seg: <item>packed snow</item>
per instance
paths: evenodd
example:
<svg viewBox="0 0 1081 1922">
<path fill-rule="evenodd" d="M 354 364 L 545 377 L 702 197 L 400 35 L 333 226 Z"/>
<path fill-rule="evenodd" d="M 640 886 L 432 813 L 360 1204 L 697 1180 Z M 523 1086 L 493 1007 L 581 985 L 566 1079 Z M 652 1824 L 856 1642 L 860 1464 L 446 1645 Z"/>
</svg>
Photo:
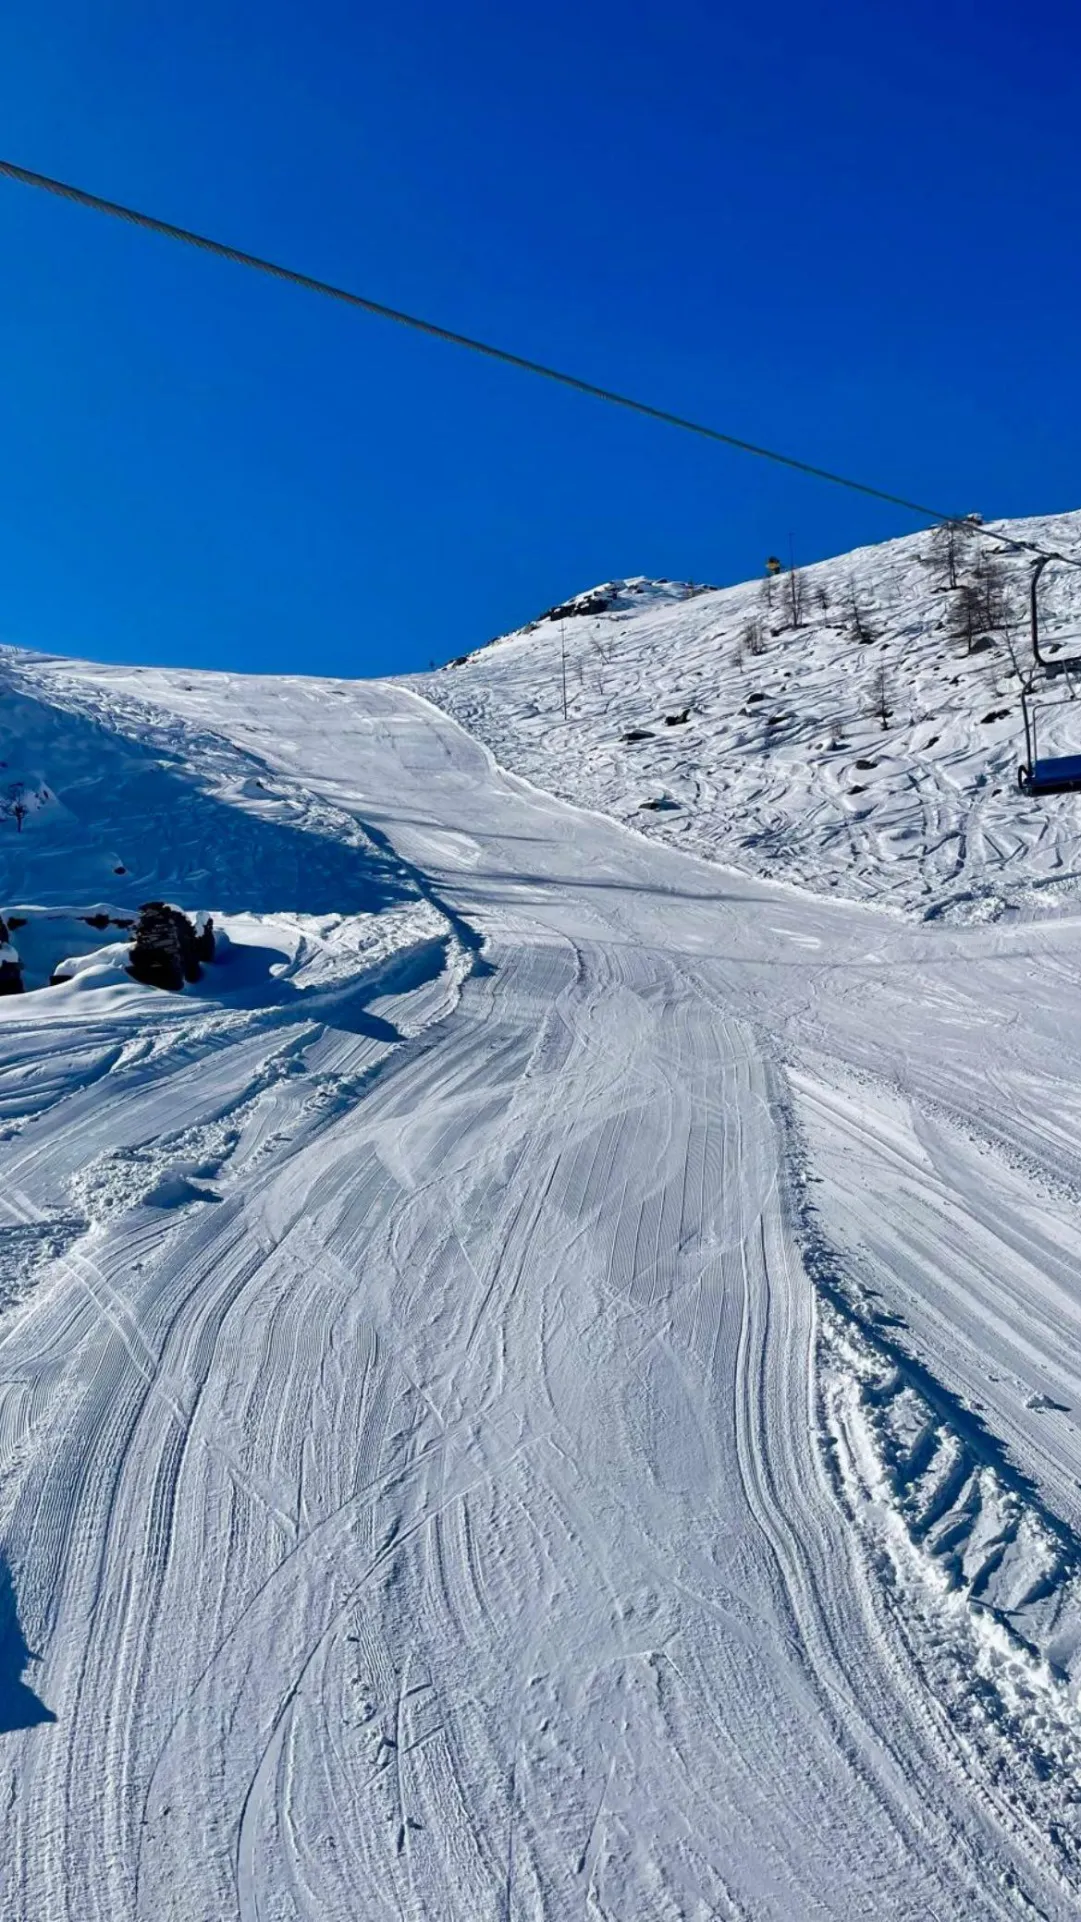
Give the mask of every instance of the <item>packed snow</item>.
<svg viewBox="0 0 1081 1922">
<path fill-rule="evenodd" d="M 994 555 L 1002 574 L 1002 604 L 986 627 L 961 636 L 958 601 L 931 534 L 920 534 L 796 571 L 799 608 L 793 609 L 788 574 L 722 590 L 639 581 L 593 590 L 417 684 L 488 745 L 501 765 L 576 803 L 589 805 L 653 838 L 756 874 L 922 916 L 989 918 L 1024 908 L 1054 909 L 1081 905 L 1074 800 L 1021 798 L 1016 777 L 1025 752 L 1019 689 L 1031 662 L 1028 591 L 1033 559 L 1023 548 L 996 546 L 993 527 L 958 534 L 954 568 L 959 590 L 979 577 L 980 563 Z M 1054 563 L 1039 582 L 1040 627 L 1050 659 L 1081 655 L 1081 570 Z M 1075 681 L 1062 680 L 1040 706 L 1040 752 L 1081 753 L 1081 708 Z M 1081 513 L 997 525 L 1010 539 L 1081 560 Z"/>
<path fill-rule="evenodd" d="M 0 1913 L 50 1922 L 409 1918 L 831 1919 L 1073 1918 L 1081 1898 L 1081 959 L 1075 821 L 1081 800 L 1031 801 L 1017 793 L 1016 625 L 970 656 L 942 649 L 942 601 L 921 537 L 806 571 L 831 602 L 856 582 L 870 643 L 808 621 L 734 658 L 762 591 L 616 583 L 419 684 L 231 677 L 0 655 L 0 757 L 39 805 L 0 822 L 0 908 L 29 990 L 0 998 Z M 128 974 L 129 922 L 148 898 L 215 919 L 216 958 L 179 994 L 142 986 Z M 866 711 L 864 658 L 881 655 L 905 690 L 883 722 Z M 1076 590 L 1047 574 L 1047 641 L 1068 649 Z M 1065 551 L 1081 520 L 1025 524 Z M 560 624 L 568 657 L 568 721 L 562 719 Z"/>
</svg>

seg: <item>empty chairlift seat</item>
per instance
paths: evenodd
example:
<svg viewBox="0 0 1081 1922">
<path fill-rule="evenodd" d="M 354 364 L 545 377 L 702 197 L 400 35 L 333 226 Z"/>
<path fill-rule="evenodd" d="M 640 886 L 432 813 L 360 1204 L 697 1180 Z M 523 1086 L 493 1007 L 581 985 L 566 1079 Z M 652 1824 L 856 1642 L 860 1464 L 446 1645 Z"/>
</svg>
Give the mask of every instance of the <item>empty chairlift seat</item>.
<svg viewBox="0 0 1081 1922">
<path fill-rule="evenodd" d="M 1081 685 L 1081 652 L 1077 651 L 1077 634 L 1056 636 L 1053 655 L 1041 647 L 1038 596 L 1039 581 L 1045 568 L 1054 561 L 1077 567 L 1077 559 L 1043 551 L 1036 557 L 1030 578 L 1030 616 L 1033 663 L 1021 691 L 1026 758 L 1017 771 L 1020 791 L 1034 796 L 1081 791 L 1081 752 L 1039 754 L 1036 722 L 1053 722 L 1054 710 L 1078 702 Z M 1064 655 L 1059 652 L 1065 637 L 1075 644 Z M 1081 735 L 1081 718 L 1072 731 Z M 1081 717 L 1081 705 L 1074 712 Z"/>
<path fill-rule="evenodd" d="M 1029 765 L 1022 765 L 1018 771 L 1018 783 L 1023 791 L 1032 795 L 1081 791 L 1081 754 L 1036 759 Z"/>
<path fill-rule="evenodd" d="M 1039 753 L 1037 741 L 1037 719 L 1046 721 L 1049 710 L 1078 700 L 1072 674 L 1063 677 L 1066 704 L 1060 701 L 1046 702 L 1045 696 L 1047 683 L 1039 687 L 1031 681 L 1022 689 L 1022 705 L 1025 734 L 1026 758 L 1018 770 L 1018 784 L 1023 793 L 1038 795 L 1081 791 L 1081 752 L 1058 754 Z M 1081 729 L 1081 703 L 1077 710 Z"/>
</svg>

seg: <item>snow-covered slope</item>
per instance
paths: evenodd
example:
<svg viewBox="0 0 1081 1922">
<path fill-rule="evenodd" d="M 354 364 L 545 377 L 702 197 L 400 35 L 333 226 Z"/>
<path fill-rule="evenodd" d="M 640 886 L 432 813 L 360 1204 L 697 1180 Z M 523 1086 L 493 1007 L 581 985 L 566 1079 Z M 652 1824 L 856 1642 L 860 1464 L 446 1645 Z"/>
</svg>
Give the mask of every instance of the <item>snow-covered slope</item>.
<svg viewBox="0 0 1081 1922">
<path fill-rule="evenodd" d="M 233 948 L 193 993 L 75 985 L 0 998 L 0 1912 L 22 1922 L 367 1922 L 371 1918 L 657 1922 L 994 1922 L 1073 1919 L 1081 1899 L 1081 1166 L 1081 919 L 915 922 L 730 873 L 505 775 L 484 746 L 408 687 L 143 671 L 7 656 L 7 753 L 52 797 L 3 839 L 5 907 L 163 896 L 225 916 Z M 632 593 L 619 637 L 705 608 L 669 587 Z M 439 679 L 463 687 L 540 645 L 541 629 Z"/>
<path fill-rule="evenodd" d="M 934 558 L 934 536 L 920 534 L 804 569 L 801 625 L 793 628 L 786 578 L 713 591 L 637 581 L 597 590 L 417 684 L 489 745 L 502 765 L 564 797 L 604 811 L 655 838 L 757 874 L 918 914 L 992 918 L 1007 909 L 1077 904 L 1081 881 L 1075 798 L 1025 799 L 1015 781 L 1023 746 L 1018 671 L 1028 663 L 1028 557 L 1001 551 L 1012 618 L 972 654 L 950 632 L 957 601 Z M 1040 599 L 1049 653 L 1081 652 L 1081 570 L 1050 566 L 1041 580 Z M 1012 537 L 1081 557 L 1081 513 L 994 525 Z M 1048 716 L 1043 751 L 1081 751 L 1081 705 L 1063 688 L 1061 701 Z M 963 584 L 995 543 L 975 537 L 960 541 L 956 578 Z M 565 640 L 568 716 L 564 721 L 561 645 Z"/>
</svg>

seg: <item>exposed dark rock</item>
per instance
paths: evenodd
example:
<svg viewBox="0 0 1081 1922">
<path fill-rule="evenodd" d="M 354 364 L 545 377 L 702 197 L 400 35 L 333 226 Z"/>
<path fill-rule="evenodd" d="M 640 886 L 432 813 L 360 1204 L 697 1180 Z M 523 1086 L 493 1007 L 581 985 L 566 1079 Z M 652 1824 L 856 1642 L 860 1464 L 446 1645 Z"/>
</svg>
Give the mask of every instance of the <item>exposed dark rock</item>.
<svg viewBox="0 0 1081 1922">
<path fill-rule="evenodd" d="M 130 956 L 129 972 L 142 983 L 175 992 L 182 989 L 185 981 L 194 982 L 202 976 L 195 926 L 181 911 L 163 902 L 149 902 L 141 908 Z"/>
<path fill-rule="evenodd" d="M 15 949 L 10 945 L 8 924 L 0 916 L 0 996 L 24 992 L 22 965 Z"/>
<path fill-rule="evenodd" d="M 689 707 L 682 710 L 664 717 L 664 725 L 670 727 L 682 725 L 686 724 L 689 718 Z"/>
<path fill-rule="evenodd" d="M 552 621 L 583 616 L 594 616 L 607 612 L 616 605 L 616 595 L 599 590 L 580 595 L 574 599 L 550 608 L 537 618 L 541 621 Z"/>
<path fill-rule="evenodd" d="M 866 758 L 861 758 L 856 760 L 855 765 L 856 769 L 863 771 L 868 771 L 874 769 L 877 764 L 874 759 Z"/>
<path fill-rule="evenodd" d="M 625 743 L 633 743 L 653 738 L 652 731 L 643 729 L 632 729 L 625 732 L 622 738 Z"/>
</svg>

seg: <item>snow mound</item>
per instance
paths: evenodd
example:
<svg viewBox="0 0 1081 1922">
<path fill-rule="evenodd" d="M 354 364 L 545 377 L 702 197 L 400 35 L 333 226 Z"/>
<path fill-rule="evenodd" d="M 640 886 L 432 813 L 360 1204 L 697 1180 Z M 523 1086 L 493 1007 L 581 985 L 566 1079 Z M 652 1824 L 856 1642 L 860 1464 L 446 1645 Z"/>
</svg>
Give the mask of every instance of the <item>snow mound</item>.
<svg viewBox="0 0 1081 1922">
<path fill-rule="evenodd" d="M 566 799 L 602 811 L 648 835 L 744 871 L 930 918 L 974 920 L 1077 903 L 1081 880 L 1074 798 L 1030 799 L 1018 793 L 1016 774 L 1023 752 L 1019 686 L 1030 659 L 1026 617 L 1032 556 L 994 545 L 995 532 L 1081 558 L 1081 512 L 961 531 L 951 565 L 939 535 L 922 533 L 779 576 L 719 590 L 666 582 L 615 582 L 569 600 L 526 628 L 415 684 L 490 747 L 500 764 Z M 1041 579 L 1042 635 L 1051 658 L 1081 651 L 1081 571 L 1050 565 Z M 1041 753 L 1081 750 L 1081 705 L 1057 696 L 1041 725 Z M 563 648 L 569 713 L 563 716 Z"/>
</svg>

